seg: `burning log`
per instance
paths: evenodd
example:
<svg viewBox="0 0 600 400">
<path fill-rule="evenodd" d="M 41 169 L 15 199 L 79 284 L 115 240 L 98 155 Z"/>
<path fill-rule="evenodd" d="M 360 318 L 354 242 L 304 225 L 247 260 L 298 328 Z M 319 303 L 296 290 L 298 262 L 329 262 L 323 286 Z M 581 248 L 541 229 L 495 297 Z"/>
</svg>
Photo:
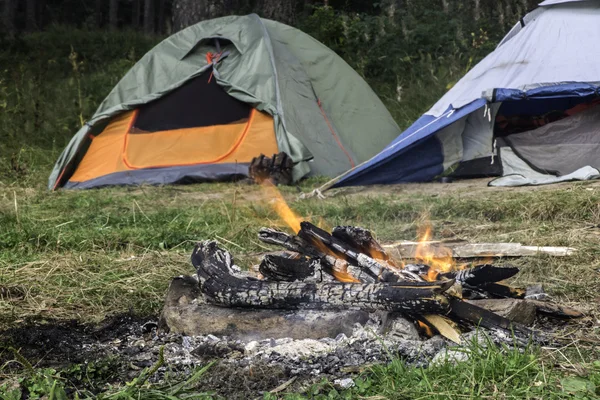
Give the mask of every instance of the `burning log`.
<svg viewBox="0 0 600 400">
<path fill-rule="evenodd" d="M 525 297 L 525 290 L 520 288 L 516 288 L 500 283 L 488 283 L 478 286 L 471 286 L 463 283 L 463 292 L 464 296 L 470 299 L 506 298 L 521 299 Z"/>
<path fill-rule="evenodd" d="M 382 260 L 390 264 L 395 265 L 394 261 L 390 258 L 383 248 L 373 237 L 370 231 L 363 228 L 351 226 L 338 226 L 333 228 L 332 232 L 332 236 L 352 246 L 362 253 L 371 255 L 374 259 Z"/>
<path fill-rule="evenodd" d="M 383 264 L 366 254 L 362 253 L 343 241 L 333 236 L 327 232 L 317 227 L 309 222 L 304 221 L 300 223 L 301 228 L 298 235 L 302 238 L 315 246 L 323 245 L 336 254 L 338 258 L 345 258 L 353 261 L 369 275 L 376 280 L 383 282 L 392 282 L 400 280 L 406 280 L 423 281 L 418 276 L 406 271 L 397 269 L 392 266 Z"/>
<path fill-rule="evenodd" d="M 340 281 L 349 282 L 364 282 L 369 283 L 376 282 L 374 278 L 357 268 L 350 265 L 346 261 L 336 257 L 331 254 L 326 254 L 307 242 L 302 238 L 298 236 L 292 236 L 280 231 L 269 228 L 262 228 L 259 232 L 259 239 L 263 242 L 283 247 L 290 251 L 296 252 L 312 258 L 316 257 L 321 259 L 323 271 L 329 273 Z"/>
<path fill-rule="evenodd" d="M 192 263 L 197 270 L 201 291 L 210 303 L 230 307 L 248 307 L 272 309 L 350 309 L 400 311 L 408 313 L 425 314 L 444 313 L 448 311 L 448 299 L 442 294 L 447 283 L 441 284 L 432 283 L 427 286 L 413 286 L 410 281 L 403 284 L 371 284 L 334 282 L 330 283 L 276 282 L 242 279 L 234 277 L 233 258 L 229 253 L 219 248 L 215 241 L 198 243 L 192 254 Z"/>
<path fill-rule="evenodd" d="M 275 185 L 283 184 L 284 185 L 291 185 L 293 182 L 292 175 L 292 171 L 294 164 L 292 159 L 284 152 L 277 153 L 270 158 L 262 154 L 258 157 L 253 158 L 249 166 L 249 177 L 255 182 L 260 184 L 261 183 L 268 180 Z"/>
</svg>

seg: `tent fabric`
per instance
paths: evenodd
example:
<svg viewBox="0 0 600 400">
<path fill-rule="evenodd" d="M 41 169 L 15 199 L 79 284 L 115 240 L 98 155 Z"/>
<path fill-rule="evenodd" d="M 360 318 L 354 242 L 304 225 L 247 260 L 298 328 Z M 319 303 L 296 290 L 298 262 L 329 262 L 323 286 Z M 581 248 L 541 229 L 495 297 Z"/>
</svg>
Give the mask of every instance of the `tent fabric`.
<svg viewBox="0 0 600 400">
<path fill-rule="evenodd" d="M 504 187 L 551 184 L 556 183 L 577 180 L 586 180 L 597 179 L 600 175 L 599 170 L 590 166 L 584 166 L 566 175 L 558 176 L 541 173 L 533 169 L 522 159 L 514 153 L 510 147 L 502 147 L 500 150 L 504 176 L 495 179 L 489 182 L 488 186 L 499 187 Z"/>
<path fill-rule="evenodd" d="M 246 16 L 231 16 L 205 21 L 182 30 L 162 42 L 144 56 L 121 80 L 100 105 L 92 118 L 76 134 L 60 156 L 49 178 L 49 189 L 57 188 L 69 180 L 90 143 L 89 134 L 97 134 L 116 116 L 165 96 L 212 69 L 213 79 L 228 95 L 272 117 L 278 150 L 286 152 L 295 161 L 294 180 L 308 174 L 335 176 L 375 155 L 401 131 L 381 101 L 363 79 L 335 53 L 308 35 L 294 28 L 250 14 Z M 215 53 L 214 39 L 219 41 L 222 53 L 229 53 L 226 58 L 212 57 L 207 60 L 206 53 Z"/>
<path fill-rule="evenodd" d="M 493 146 L 492 123 L 500 108 L 513 101 L 513 107 L 526 113 L 528 107 L 546 108 L 550 102 L 563 101 L 568 98 L 572 104 L 599 96 L 600 65 L 597 61 L 600 57 L 600 1 L 587 1 L 550 3 L 533 11 L 523 18 L 524 26 L 512 29 L 498 47 L 473 68 L 460 80 L 427 112 L 383 150 L 366 162 L 339 176 L 328 187 L 425 181 L 430 181 L 443 172 L 448 164 L 460 157 L 460 161 L 467 161 L 482 155 L 486 140 L 491 153 Z M 473 113 L 480 113 L 488 119 L 490 126 L 481 130 L 479 137 L 489 137 L 477 145 L 480 150 L 465 149 L 466 141 L 462 148 L 452 153 L 443 151 L 440 133 L 451 124 L 461 124 L 461 118 Z M 455 135 L 474 137 L 473 132 L 466 134 L 468 123 L 463 130 L 455 129 Z"/>
<path fill-rule="evenodd" d="M 274 129 L 273 118 L 267 114 L 254 110 L 248 120 L 240 123 L 157 132 L 131 134 L 128 129 L 132 124 L 137 111 L 131 111 L 121 115 L 105 128 L 103 132 L 92 140 L 89 148 L 79 163 L 78 168 L 67 182 L 83 182 L 116 172 L 152 168 L 162 168 L 189 165 L 250 162 L 254 156 L 262 151 L 268 154 L 278 153 Z"/>
<path fill-rule="evenodd" d="M 86 189 L 120 185 L 152 185 L 181 184 L 199 182 L 208 182 L 231 181 L 242 179 L 246 177 L 249 165 L 248 163 L 227 163 L 223 164 L 202 164 L 190 166 L 182 166 L 153 169 L 131 170 L 112 173 L 88 180 L 80 182 L 74 181 L 68 181 L 63 187 L 67 189 Z"/>
<path fill-rule="evenodd" d="M 183 86 L 154 101 L 140 106 L 134 127 L 142 131 L 150 132 L 207 126 L 220 125 L 236 122 L 248 118 L 252 107 L 230 96 L 217 84 L 215 79 L 211 79 L 212 69 L 208 69 L 198 77 L 192 79 Z"/>
<path fill-rule="evenodd" d="M 569 174 L 586 166 L 600 168 L 600 107 L 597 106 L 572 116 L 546 125 L 534 130 L 508 136 L 504 138 L 514 152 L 534 169 L 541 172 L 560 176 Z"/>
</svg>

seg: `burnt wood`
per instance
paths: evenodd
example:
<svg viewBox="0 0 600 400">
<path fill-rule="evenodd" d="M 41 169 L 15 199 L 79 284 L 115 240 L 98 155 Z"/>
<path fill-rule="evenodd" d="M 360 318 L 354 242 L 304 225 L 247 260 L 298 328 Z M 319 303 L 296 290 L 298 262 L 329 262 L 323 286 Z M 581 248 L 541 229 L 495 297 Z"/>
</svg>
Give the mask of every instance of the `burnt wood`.
<svg viewBox="0 0 600 400">
<path fill-rule="evenodd" d="M 300 223 L 301 228 L 298 236 L 307 241 L 315 246 L 324 245 L 339 258 L 346 259 L 354 263 L 361 268 L 374 279 L 383 282 L 392 282 L 400 280 L 407 280 L 422 281 L 422 279 L 415 274 L 399 269 L 394 268 L 392 265 L 386 265 L 363 253 L 341 240 L 336 238 L 330 234 L 307 221 L 304 221 Z"/>
<path fill-rule="evenodd" d="M 572 308 L 545 301 L 533 300 L 528 299 L 524 301 L 534 305 L 539 313 L 544 314 L 551 317 L 564 319 L 579 318 L 584 316 L 584 314 L 577 310 Z"/>
<path fill-rule="evenodd" d="M 460 283 L 475 286 L 502 281 L 507 279 L 515 275 L 519 272 L 519 268 L 510 266 L 506 267 L 502 267 L 489 264 L 482 264 L 470 268 L 466 268 L 461 270 L 448 272 L 439 274 L 443 277 L 449 279 L 453 278 Z"/>
<path fill-rule="evenodd" d="M 253 158 L 249 166 L 249 177 L 258 184 L 268 180 L 275 185 L 283 184 L 284 185 L 289 185 L 293 184 L 292 171 L 294 164 L 291 158 L 285 153 L 285 152 L 281 152 L 274 155 L 270 158 L 262 154 L 259 156 Z"/>
<path fill-rule="evenodd" d="M 296 252 L 312 258 L 320 258 L 323 271 L 338 278 L 345 278 L 349 280 L 352 278 L 361 282 L 370 283 L 375 282 L 375 278 L 369 275 L 357 267 L 349 265 L 347 261 L 336 257 L 332 251 L 328 254 L 314 246 L 299 236 L 292 236 L 280 231 L 269 228 L 261 228 L 259 232 L 259 239 L 266 243 L 280 246 L 290 251 Z"/>
<path fill-rule="evenodd" d="M 534 337 L 538 339 L 533 331 L 521 324 L 517 323 L 485 309 L 472 304 L 455 297 L 449 297 L 450 309 L 449 315 L 455 319 L 468 323 L 472 325 L 479 326 L 489 329 L 497 329 L 521 335 Z"/>
<path fill-rule="evenodd" d="M 384 260 L 389 263 L 395 264 L 383 248 L 374 238 L 372 234 L 369 230 L 360 227 L 350 226 L 335 226 L 332 231 L 332 236 L 335 238 L 347 243 L 351 246 L 355 248 L 360 252 L 367 254 L 376 259 Z"/>
<path fill-rule="evenodd" d="M 280 281 L 289 281 L 304 280 L 313 276 L 321 272 L 321 264 L 318 258 L 309 259 L 296 253 L 297 257 L 295 258 L 288 256 L 269 254 L 264 256 L 259 266 L 259 271 L 267 280 Z"/>
<path fill-rule="evenodd" d="M 463 284 L 463 295 L 470 299 L 502 298 L 524 299 L 526 291 L 520 288 L 516 288 L 500 283 L 488 283 L 477 286 L 472 286 L 467 284 Z"/>
<path fill-rule="evenodd" d="M 258 281 L 236 278 L 233 274 L 233 259 L 230 253 L 219 248 L 215 241 L 207 241 L 197 244 L 192 254 L 192 263 L 197 271 L 200 289 L 208 302 L 227 307 L 247 307 L 273 309 L 359 309 L 369 311 L 379 310 L 409 312 L 418 314 L 443 313 L 448 312 L 448 299 L 443 295 L 444 287 L 434 284 L 418 287 L 404 285 L 349 283 L 334 282 L 329 283 L 281 282 Z"/>
</svg>

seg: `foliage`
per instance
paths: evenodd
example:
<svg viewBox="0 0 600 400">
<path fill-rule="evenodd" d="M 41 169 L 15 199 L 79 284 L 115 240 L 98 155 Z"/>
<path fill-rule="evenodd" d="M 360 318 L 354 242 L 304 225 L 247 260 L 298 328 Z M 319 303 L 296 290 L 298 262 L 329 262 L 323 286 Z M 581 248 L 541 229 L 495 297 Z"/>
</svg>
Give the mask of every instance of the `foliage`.
<svg viewBox="0 0 600 400">
<path fill-rule="evenodd" d="M 7 45 L 0 54 L 0 181 L 16 179 L 26 184 L 33 174 L 37 184 L 42 183 L 60 152 L 85 120 L 91 116 L 98 105 L 129 68 L 157 41 L 132 31 L 105 32 L 99 31 L 87 31 L 61 26 L 54 26 L 47 31 L 24 35 Z"/>
<path fill-rule="evenodd" d="M 141 399 L 158 400 L 181 399 L 199 400 L 211 398 L 210 394 L 197 389 L 193 385 L 211 368 L 212 362 L 201 368 L 197 368 L 191 376 L 178 382 L 170 382 L 160 385 L 148 383 L 149 378 L 155 375 L 160 368 L 164 366 L 163 348 L 161 348 L 157 362 L 151 367 L 143 369 L 137 377 L 123 385 L 96 387 L 92 391 L 78 387 L 72 379 L 76 373 L 84 368 L 93 373 L 88 366 L 77 364 L 61 371 L 51 368 L 43 368 L 35 369 L 29 365 L 26 369 L 27 373 L 7 382 L 0 384 L 0 400 L 19 400 L 23 398 L 31 399 L 64 400 L 72 398 L 89 400 L 93 399 L 106 400 L 130 400 Z M 99 365 L 101 375 L 96 375 L 92 377 L 106 383 L 106 369 L 109 364 L 92 362 L 93 365 Z M 24 359 L 19 354 L 15 352 L 16 359 Z"/>
<path fill-rule="evenodd" d="M 144 35 L 132 30 L 107 31 L 82 29 L 52 24 L 46 31 L 22 34 L 12 41 L 4 40 L 0 60 L 0 181 L 43 185 L 54 161 L 73 135 L 92 114 L 102 100 L 130 67 L 161 38 Z M 359 14 L 350 10 L 360 8 L 356 4 L 337 9 L 327 6 L 316 6 L 299 18 L 298 26 L 334 50 L 371 84 L 403 129 L 426 110 L 474 64 L 493 48 L 505 29 L 491 16 L 473 23 L 459 2 L 448 15 L 440 8 L 430 7 L 425 0 L 414 0 L 408 6 L 391 12 L 383 1 Z"/>
</svg>

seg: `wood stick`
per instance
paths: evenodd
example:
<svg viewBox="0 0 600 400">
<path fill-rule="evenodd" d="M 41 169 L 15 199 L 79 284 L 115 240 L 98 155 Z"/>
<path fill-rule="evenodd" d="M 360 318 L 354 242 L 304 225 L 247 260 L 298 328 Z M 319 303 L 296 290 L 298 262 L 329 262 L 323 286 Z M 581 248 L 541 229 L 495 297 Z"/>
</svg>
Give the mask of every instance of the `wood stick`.
<svg viewBox="0 0 600 400">
<path fill-rule="evenodd" d="M 578 249 L 567 247 L 531 246 L 525 246 L 518 243 L 485 243 L 443 242 L 434 241 L 430 242 L 425 242 L 434 255 L 439 253 L 440 258 L 447 255 L 447 249 L 451 249 L 453 258 L 474 258 L 497 257 L 511 257 L 534 256 L 541 253 L 556 256 L 569 256 L 575 253 Z M 412 259 L 415 257 L 418 243 L 413 241 L 404 241 L 382 246 L 384 250 L 393 254 L 397 254 L 403 258 Z"/>
<path fill-rule="evenodd" d="M 509 278 L 515 275 L 519 272 L 519 268 L 510 266 L 503 267 L 487 264 L 482 264 L 470 268 L 466 268 L 461 270 L 442 273 L 439 276 L 450 279 L 455 279 L 459 283 L 473 286 L 477 286 L 488 283 L 498 282 Z"/>
<path fill-rule="evenodd" d="M 267 280 L 292 282 L 298 280 L 303 280 L 313 276 L 321 270 L 320 260 L 317 258 L 308 259 L 302 255 L 296 253 L 299 258 L 293 258 L 280 255 L 268 254 L 264 256 L 259 266 L 259 271 Z"/>
<path fill-rule="evenodd" d="M 511 321 L 510 320 L 492 312 L 462 300 L 455 297 L 449 297 L 450 307 L 450 311 L 449 315 L 455 319 L 464 321 L 476 326 L 478 325 L 490 329 L 497 329 L 509 332 L 534 337 L 534 332 L 525 326 Z"/>
</svg>

